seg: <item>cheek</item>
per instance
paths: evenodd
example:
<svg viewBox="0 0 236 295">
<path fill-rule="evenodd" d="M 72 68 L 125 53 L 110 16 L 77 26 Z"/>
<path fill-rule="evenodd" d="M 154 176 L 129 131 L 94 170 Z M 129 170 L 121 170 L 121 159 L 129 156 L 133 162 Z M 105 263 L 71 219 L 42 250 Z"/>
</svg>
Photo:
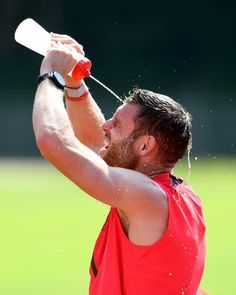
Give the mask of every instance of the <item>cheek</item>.
<svg viewBox="0 0 236 295">
<path fill-rule="evenodd" d="M 124 136 L 121 131 L 122 130 L 116 129 L 115 129 L 110 132 L 111 140 L 112 141 L 119 141 L 127 138 L 127 136 Z"/>
<path fill-rule="evenodd" d="M 139 155 L 141 150 L 141 147 L 139 143 L 138 142 L 134 142 L 133 145 L 133 150 L 135 154 L 135 155 Z"/>
</svg>

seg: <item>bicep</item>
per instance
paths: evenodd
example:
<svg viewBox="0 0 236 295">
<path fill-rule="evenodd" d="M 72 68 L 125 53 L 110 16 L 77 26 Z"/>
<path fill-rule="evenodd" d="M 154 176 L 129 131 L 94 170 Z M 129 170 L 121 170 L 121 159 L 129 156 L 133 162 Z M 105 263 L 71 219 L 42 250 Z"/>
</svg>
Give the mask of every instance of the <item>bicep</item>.
<svg viewBox="0 0 236 295">
<path fill-rule="evenodd" d="M 113 207 L 118 208 L 129 214 L 134 214 L 138 212 L 150 212 L 155 209 L 162 206 L 164 194 L 161 188 L 148 177 L 138 172 L 132 170 L 108 166 L 98 155 L 75 139 L 71 140 L 68 140 L 66 144 L 54 143 L 54 147 L 49 148 L 44 155 L 56 168 L 88 194 L 92 197 Z"/>
</svg>

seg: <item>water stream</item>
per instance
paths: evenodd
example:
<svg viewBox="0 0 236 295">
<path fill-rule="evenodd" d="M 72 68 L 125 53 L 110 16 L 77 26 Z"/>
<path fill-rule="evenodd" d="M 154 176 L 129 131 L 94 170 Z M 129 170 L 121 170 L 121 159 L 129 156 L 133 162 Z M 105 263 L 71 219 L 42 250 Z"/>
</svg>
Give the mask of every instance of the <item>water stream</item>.
<svg viewBox="0 0 236 295">
<path fill-rule="evenodd" d="M 123 103 L 123 100 L 115 93 L 108 87 L 96 78 L 94 76 L 90 75 L 89 77 L 99 84 L 112 94 L 114 96 L 121 102 Z"/>
</svg>

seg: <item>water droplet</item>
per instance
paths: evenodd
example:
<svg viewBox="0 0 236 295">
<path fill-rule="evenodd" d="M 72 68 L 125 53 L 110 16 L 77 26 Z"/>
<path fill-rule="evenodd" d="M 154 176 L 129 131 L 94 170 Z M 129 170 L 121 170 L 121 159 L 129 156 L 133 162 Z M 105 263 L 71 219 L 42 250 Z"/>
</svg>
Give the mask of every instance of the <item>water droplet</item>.
<svg viewBox="0 0 236 295">
<path fill-rule="evenodd" d="M 174 274 L 170 272 L 170 273 L 167 274 L 170 276 L 172 276 Z"/>
<path fill-rule="evenodd" d="M 190 177 L 191 173 L 191 164 L 190 157 L 191 147 L 192 146 L 188 145 L 187 150 L 187 156 L 188 170 L 188 179 Z"/>
</svg>

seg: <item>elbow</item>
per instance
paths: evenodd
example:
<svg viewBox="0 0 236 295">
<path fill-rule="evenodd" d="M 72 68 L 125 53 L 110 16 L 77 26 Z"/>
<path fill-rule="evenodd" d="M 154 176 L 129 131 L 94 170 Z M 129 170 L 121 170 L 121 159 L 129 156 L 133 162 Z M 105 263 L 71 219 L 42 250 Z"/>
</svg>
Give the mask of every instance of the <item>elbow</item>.
<svg viewBox="0 0 236 295">
<path fill-rule="evenodd" d="M 36 144 L 40 152 L 44 158 L 51 162 L 60 158 L 65 151 L 70 146 L 71 138 L 68 138 L 68 134 L 67 136 L 60 134 L 54 130 L 55 131 L 49 130 L 45 130 L 36 134 Z"/>
<path fill-rule="evenodd" d="M 63 132 L 57 129 L 53 128 L 40 128 L 36 129 L 35 127 L 35 134 L 36 144 L 42 156 L 51 162 L 61 158 L 62 154 L 74 143 L 74 138 L 75 138 L 72 133 L 67 131 Z"/>
<path fill-rule="evenodd" d="M 40 151 L 46 149 L 49 144 L 50 140 L 49 136 L 47 134 L 43 133 L 44 134 L 40 133 L 42 134 L 36 134 L 35 139 L 36 137 L 36 144 L 38 148 Z"/>
<path fill-rule="evenodd" d="M 55 135 L 51 134 L 48 132 L 42 132 L 38 134 L 36 134 L 36 144 L 38 148 L 42 155 L 46 158 L 55 150 L 56 141 L 59 141 L 55 139 Z"/>
</svg>

